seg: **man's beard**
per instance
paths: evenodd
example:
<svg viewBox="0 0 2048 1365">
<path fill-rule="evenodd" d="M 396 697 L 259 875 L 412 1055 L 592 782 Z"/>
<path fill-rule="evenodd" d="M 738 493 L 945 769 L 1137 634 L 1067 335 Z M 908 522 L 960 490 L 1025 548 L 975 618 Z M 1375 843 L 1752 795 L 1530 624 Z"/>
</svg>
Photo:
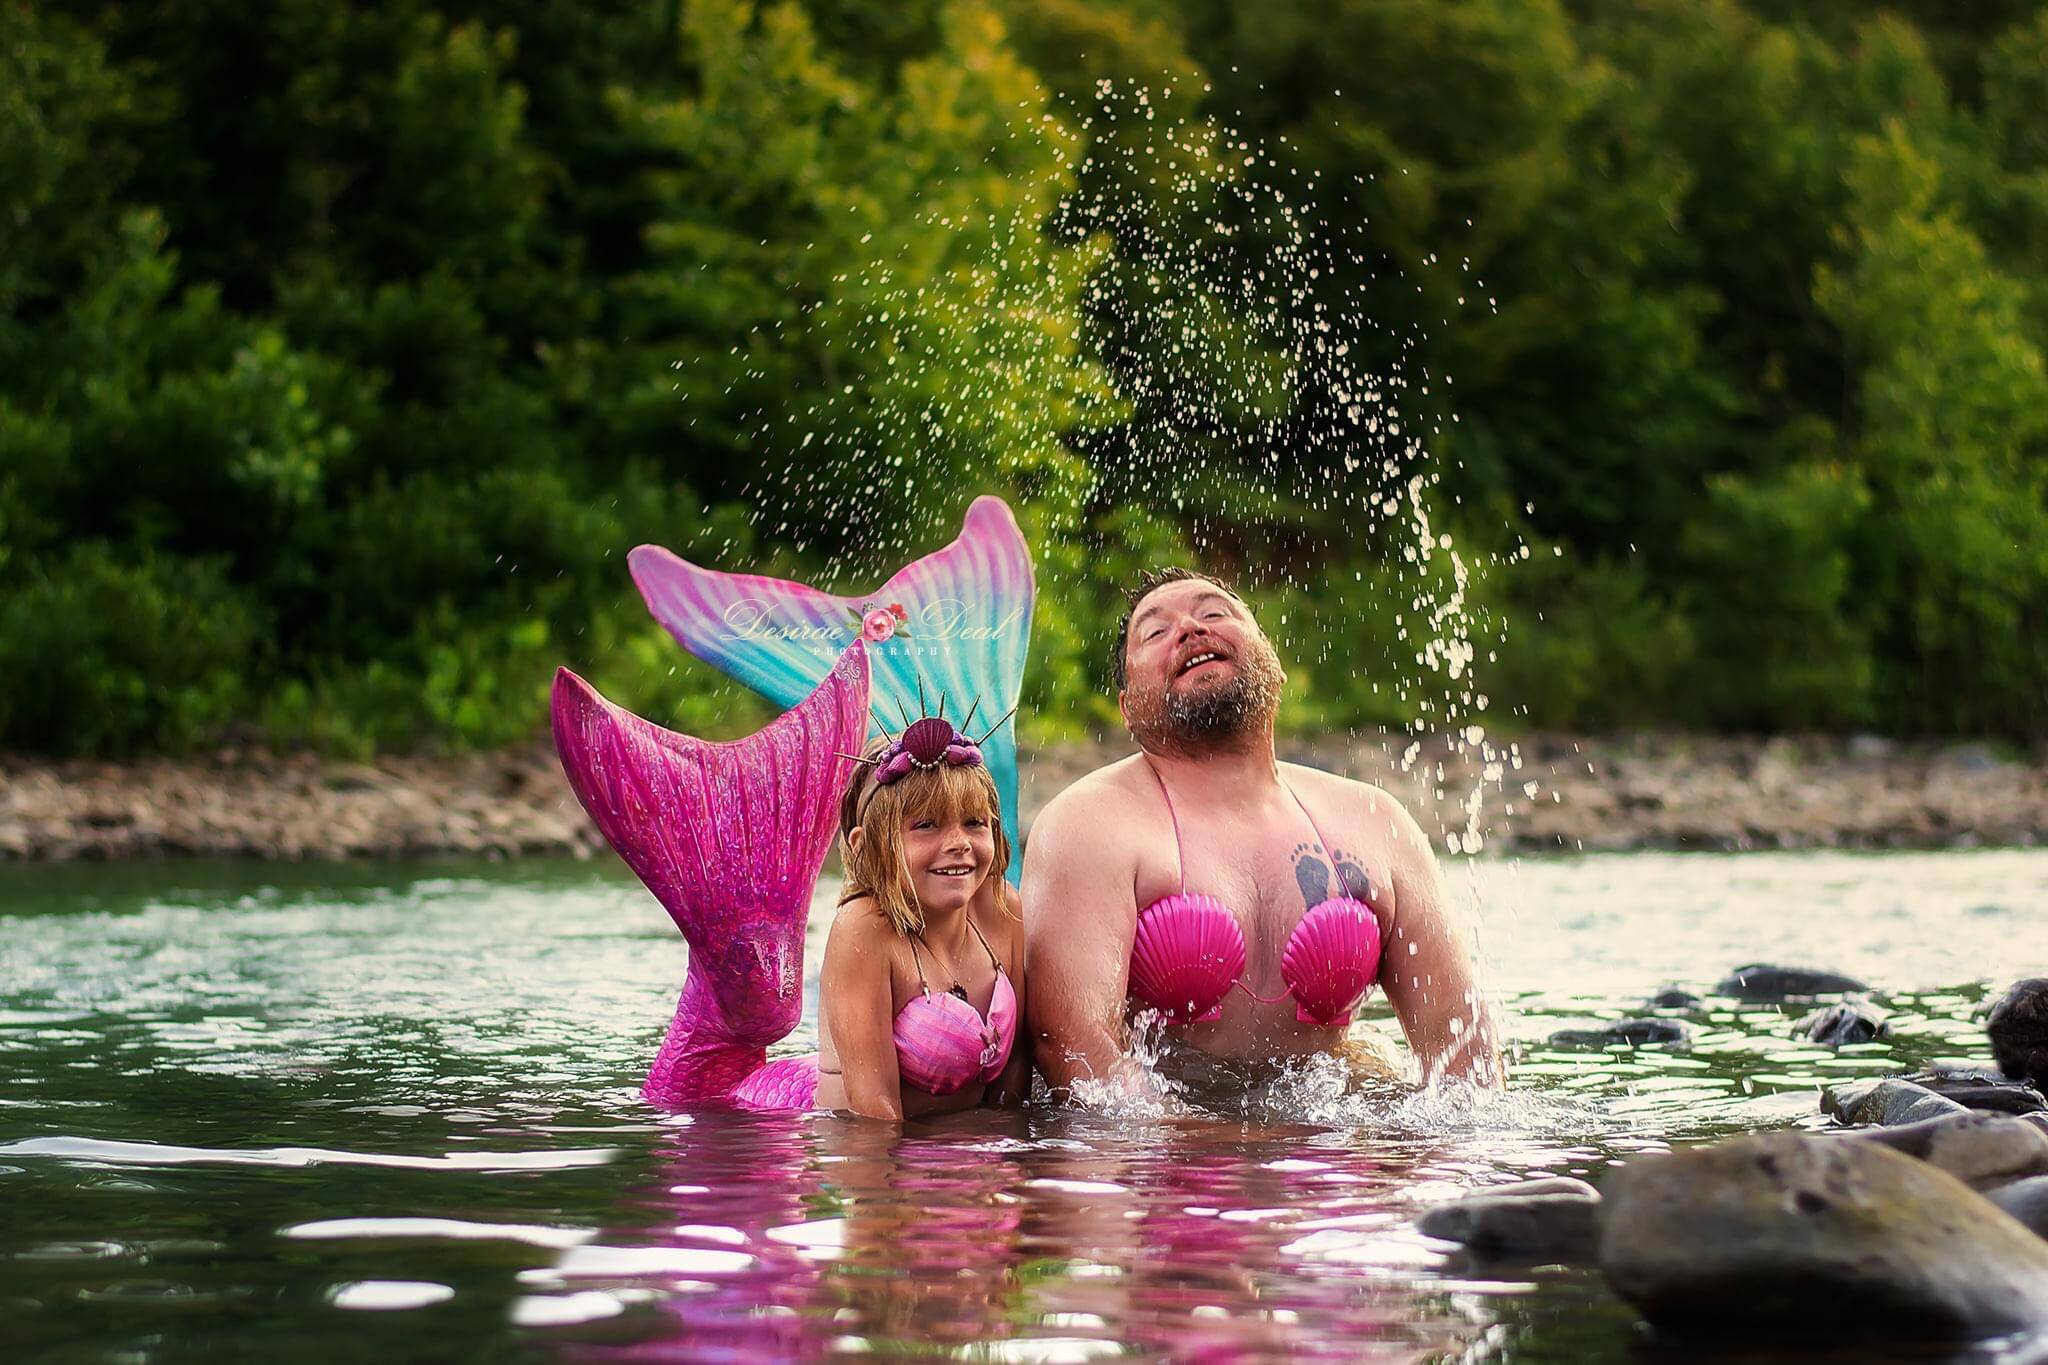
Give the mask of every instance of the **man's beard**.
<svg viewBox="0 0 2048 1365">
<path fill-rule="evenodd" d="M 1232 676 L 1228 681 L 1179 693 L 1169 684 L 1162 692 L 1139 695 L 1137 706 L 1130 707 L 1129 726 L 1134 738 L 1148 751 L 1184 757 L 1237 750 L 1249 738 L 1270 728 L 1277 709 L 1283 676 L 1276 657 L 1268 650 L 1245 649 L 1233 660 Z"/>
</svg>

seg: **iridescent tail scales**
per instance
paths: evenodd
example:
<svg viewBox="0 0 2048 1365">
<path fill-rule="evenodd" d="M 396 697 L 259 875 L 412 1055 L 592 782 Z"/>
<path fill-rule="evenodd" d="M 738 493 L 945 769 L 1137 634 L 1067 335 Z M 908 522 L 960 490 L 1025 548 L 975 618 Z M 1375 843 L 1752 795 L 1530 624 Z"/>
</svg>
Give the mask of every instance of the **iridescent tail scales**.
<svg viewBox="0 0 2048 1365">
<path fill-rule="evenodd" d="M 758 733 L 732 743 L 713 743 L 672 732 L 615 706 L 566 668 L 555 677 L 552 705 L 553 736 L 570 785 L 607 840 L 667 910 L 688 942 L 689 960 L 678 1009 L 643 1090 L 650 1102 L 663 1105 L 721 1102 L 772 1108 L 808 1108 L 816 1076 L 814 1059 L 766 1060 L 766 1049 L 793 1030 L 801 1018 L 804 938 L 812 894 L 836 828 L 836 808 L 867 730 L 869 674 L 865 643 L 856 641 L 809 696 Z"/>
<path fill-rule="evenodd" d="M 1019 843 L 1017 758 L 1014 710 L 1019 701 L 1036 596 L 1030 550 L 1010 509 L 997 497 L 983 496 L 972 502 L 956 541 L 905 566 L 866 594 L 832 595 L 795 581 L 704 569 L 656 546 L 640 546 L 629 557 L 631 571 L 652 613 L 689 651 L 783 707 L 806 695 L 870 611 L 887 611 L 903 624 L 871 650 L 872 694 L 878 734 L 939 710 L 974 734 L 1005 717 L 981 746 L 1002 802 L 1002 819 L 1014 851 Z M 1009 877 L 1020 877 L 1021 858 L 1011 858 Z"/>
</svg>

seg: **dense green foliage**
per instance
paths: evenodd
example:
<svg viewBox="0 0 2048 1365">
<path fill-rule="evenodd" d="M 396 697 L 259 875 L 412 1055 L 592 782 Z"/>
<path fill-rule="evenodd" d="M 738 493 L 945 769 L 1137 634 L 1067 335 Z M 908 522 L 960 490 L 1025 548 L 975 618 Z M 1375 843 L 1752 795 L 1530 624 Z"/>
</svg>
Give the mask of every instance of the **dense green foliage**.
<svg viewBox="0 0 2048 1365">
<path fill-rule="evenodd" d="M 555 662 L 672 725 L 730 732 L 761 714 L 667 643 L 629 586 L 623 552 L 650 540 L 707 563 L 869 579 L 889 558 L 936 547 L 975 490 L 1011 496 L 1039 553 L 1043 593 L 1029 693 L 1039 731 L 1101 723 L 1115 580 L 1191 552 L 1261 584 L 1308 725 L 1427 722 L 1479 707 L 1472 679 L 1422 643 L 1472 618 L 1478 689 L 1510 724 L 2039 734 L 2048 687 L 2048 3 L 1900 4 L 1882 14 L 1808 0 L 1649 0 L 1628 7 L 1540 0 L 1048 0 L 594 0 L 590 3 L 0 0 L 0 746 L 109 755 L 251 736 L 349 749 L 502 743 L 534 732 Z M 1352 246 L 1281 309 L 1326 307 L 1359 367 L 1396 378 L 1405 423 L 1426 435 L 1431 552 L 1415 562 L 1411 512 L 1364 523 L 1356 508 L 1406 480 L 1331 437 L 1346 382 L 1280 355 L 1243 289 L 1288 247 L 1233 206 L 1262 189 Z"/>
</svg>

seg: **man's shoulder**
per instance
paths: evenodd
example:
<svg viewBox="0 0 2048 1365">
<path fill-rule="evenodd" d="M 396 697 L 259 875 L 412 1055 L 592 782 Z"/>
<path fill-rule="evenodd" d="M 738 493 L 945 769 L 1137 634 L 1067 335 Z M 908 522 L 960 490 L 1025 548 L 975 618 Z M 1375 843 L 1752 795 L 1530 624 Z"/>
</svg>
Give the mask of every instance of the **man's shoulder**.
<svg viewBox="0 0 2048 1365">
<path fill-rule="evenodd" d="M 1096 847 L 1115 841 L 1116 836 L 1127 828 L 1133 796 L 1141 790 L 1135 779 L 1142 775 L 1141 760 L 1135 755 L 1113 762 L 1080 777 L 1045 803 L 1033 823 L 1031 837 L 1034 842 L 1044 837 L 1061 844 L 1084 842 Z"/>
<path fill-rule="evenodd" d="M 1041 811 L 1040 820 L 1050 816 L 1060 819 L 1086 817 L 1097 811 L 1126 805 L 1137 786 L 1136 779 L 1143 776 L 1141 756 L 1131 755 L 1100 767 L 1077 779 L 1049 800 Z"/>
<path fill-rule="evenodd" d="M 1301 792 L 1342 806 L 1354 812 L 1362 810 L 1365 815 L 1410 818 L 1407 809 L 1398 798 L 1381 786 L 1303 764 L 1283 762 L 1282 769 L 1288 780 Z"/>
</svg>

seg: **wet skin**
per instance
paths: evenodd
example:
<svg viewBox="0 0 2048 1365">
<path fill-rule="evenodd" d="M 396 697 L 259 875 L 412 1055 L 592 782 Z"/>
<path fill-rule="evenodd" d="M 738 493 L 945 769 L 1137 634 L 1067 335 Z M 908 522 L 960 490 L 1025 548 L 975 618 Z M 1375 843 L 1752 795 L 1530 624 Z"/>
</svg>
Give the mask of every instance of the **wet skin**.
<svg viewBox="0 0 2048 1365">
<path fill-rule="evenodd" d="M 1336 863 L 1337 875 L 1333 882 L 1331 867 L 1319 845 L 1301 844 L 1293 852 L 1296 881 L 1305 905 L 1309 907 L 1336 896 L 1346 896 L 1370 902 L 1372 898 L 1370 878 L 1363 868 L 1339 850 Z"/>
<path fill-rule="evenodd" d="M 1397 802 L 1377 788 L 1274 759 L 1271 702 L 1229 742 L 1176 747 L 1169 716 L 1199 712 L 1223 690 L 1237 688 L 1254 697 L 1277 697 L 1280 673 L 1270 645 L 1243 604 L 1200 579 L 1162 586 L 1146 597 L 1133 617 L 1122 706 L 1134 735 L 1149 751 L 1086 776 L 1049 804 L 1035 825 L 1023 872 L 1027 937 L 1034 964 L 1034 1031 L 1039 1067 L 1057 1088 L 1084 1077 L 1130 1077 L 1124 1052 L 1129 954 L 1138 909 L 1183 888 L 1219 897 L 1237 918 L 1247 945 L 1246 984 L 1269 999 L 1282 993 L 1279 965 L 1288 938 L 1308 907 L 1343 888 L 1369 902 L 1381 926 L 1384 946 L 1380 982 L 1426 1072 L 1497 1080 L 1499 1059 L 1485 1033 L 1470 955 L 1449 913 L 1440 871 L 1425 837 Z M 1345 1031 L 1300 1022 L 1291 999 L 1261 1004 L 1240 991 L 1226 997 L 1220 1018 L 1175 1030 L 1186 1043 L 1220 1057 L 1250 1059 L 1335 1051 Z M 1337 845 L 1334 855 L 1320 847 L 1317 827 Z M 1162 780 L 1173 795 L 1171 814 L 1159 788 Z"/>
<path fill-rule="evenodd" d="M 902 832 L 904 863 L 926 923 L 918 949 L 865 897 L 841 906 L 834 921 L 820 978 L 820 1077 L 815 1103 L 821 1108 L 853 1111 L 869 1117 L 902 1118 L 954 1112 L 1018 1097 L 1028 1061 L 1021 1036 L 1006 1074 L 993 1084 L 972 1083 L 950 1095 L 933 1095 L 901 1081 L 897 1070 L 892 1029 L 895 1015 L 928 985 L 933 992 L 953 990 L 986 1016 L 996 989 L 996 969 L 980 938 L 1000 957 L 1023 1010 L 1022 933 L 1014 893 L 993 873 L 995 826 L 980 814 L 956 813 L 946 818 L 912 818 Z"/>
</svg>

